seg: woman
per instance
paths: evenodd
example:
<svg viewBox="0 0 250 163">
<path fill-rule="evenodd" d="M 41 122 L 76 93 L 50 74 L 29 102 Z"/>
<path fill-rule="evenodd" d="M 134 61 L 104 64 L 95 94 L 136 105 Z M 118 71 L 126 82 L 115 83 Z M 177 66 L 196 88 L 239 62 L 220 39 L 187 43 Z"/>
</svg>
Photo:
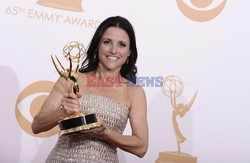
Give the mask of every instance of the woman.
<svg viewBox="0 0 250 163">
<path fill-rule="evenodd" d="M 72 91 L 72 81 L 68 81 L 63 78 L 59 78 L 48 97 L 44 103 L 40 111 L 34 118 L 32 125 L 33 133 L 39 133 L 49 130 L 58 124 L 58 122 L 68 116 L 80 111 L 86 113 L 96 113 L 100 127 L 86 131 L 79 132 L 60 136 L 56 145 L 45 162 L 118 162 L 117 151 L 117 147 L 140 157 L 144 156 L 148 147 L 148 133 L 146 103 L 146 97 L 143 88 L 127 86 L 128 82 L 136 83 L 136 77 L 137 69 L 135 65 L 137 58 L 137 52 L 135 34 L 132 26 L 127 19 L 119 16 L 108 18 L 100 24 L 93 37 L 87 52 L 87 58 L 83 61 L 82 66 L 78 74 L 79 94 L 75 95 Z M 122 135 L 127 123 L 128 118 L 129 119 L 132 131 L 132 135 Z M 100 81 L 105 82 L 100 85 Z M 109 80 L 109 84 L 103 84 L 108 82 Z"/>
</svg>

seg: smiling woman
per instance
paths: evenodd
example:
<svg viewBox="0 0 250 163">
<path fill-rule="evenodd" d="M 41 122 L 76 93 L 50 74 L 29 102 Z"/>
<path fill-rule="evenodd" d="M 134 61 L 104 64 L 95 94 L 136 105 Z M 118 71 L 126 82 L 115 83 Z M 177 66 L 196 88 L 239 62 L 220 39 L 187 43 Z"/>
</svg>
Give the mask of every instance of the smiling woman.
<svg viewBox="0 0 250 163">
<path fill-rule="evenodd" d="M 97 29 L 91 41 L 87 52 L 87 56 L 82 65 L 78 74 L 79 92 L 77 95 L 72 92 L 72 81 L 68 81 L 63 78 L 59 78 L 49 96 L 44 103 L 39 112 L 34 118 L 32 128 L 34 133 L 38 133 L 52 129 L 59 121 L 72 114 L 77 112 L 90 113 L 95 113 L 98 119 L 99 128 L 64 135 L 60 136 L 57 143 L 48 157 L 46 162 L 102 162 L 117 163 L 119 159 L 117 155 L 117 147 L 123 150 L 131 153 L 139 157 L 143 157 L 147 151 L 148 145 L 148 135 L 147 112 L 146 96 L 142 87 L 127 87 L 127 82 L 132 82 L 136 85 L 136 79 L 129 76 L 135 76 L 137 72 L 137 68 L 135 64 L 137 59 L 137 51 L 135 35 L 133 28 L 127 19 L 119 16 L 111 17 L 103 21 Z M 90 77 L 102 82 L 102 83 L 109 82 L 109 87 L 97 83 L 98 86 L 90 86 L 88 83 Z M 122 135 L 129 118 L 132 131 L 131 135 Z"/>
<path fill-rule="evenodd" d="M 111 27 L 106 30 L 100 42 L 99 49 L 99 68 L 103 69 L 107 69 L 119 72 L 122 66 L 126 61 L 129 56 L 129 50 L 130 52 L 129 45 L 129 38 L 126 32 L 120 28 L 116 27 Z"/>
<path fill-rule="evenodd" d="M 135 34 L 132 26 L 128 21 L 127 19 L 117 16 L 119 17 L 111 17 L 102 22 L 98 28 L 97 29 L 91 41 L 91 43 L 87 52 L 87 57 L 84 62 L 83 60 L 82 68 L 79 70 L 84 73 L 85 72 L 93 71 L 97 70 L 97 68 L 99 64 L 99 57 L 96 56 L 99 55 L 99 51 L 100 49 L 99 44 L 101 44 L 103 40 L 106 36 L 104 37 L 105 32 L 105 36 L 110 34 L 110 30 L 114 29 L 114 27 L 119 28 L 116 30 L 121 30 L 121 33 L 123 33 L 123 39 L 127 39 L 128 38 L 130 40 L 120 40 L 119 45 L 121 43 L 125 45 L 123 46 L 128 46 L 123 49 L 128 49 L 130 50 L 126 53 L 127 57 L 126 64 L 122 64 L 121 66 L 120 75 L 128 80 L 130 80 L 129 76 L 135 76 L 137 72 L 137 68 L 135 64 L 137 59 L 137 50 Z M 110 42 L 112 38 L 108 38 L 106 41 Z M 136 79 L 131 82 L 136 83 Z M 111 36 L 109 37 L 114 37 L 115 36 Z M 113 43 L 111 42 L 111 43 L 107 43 L 109 44 Z"/>
</svg>

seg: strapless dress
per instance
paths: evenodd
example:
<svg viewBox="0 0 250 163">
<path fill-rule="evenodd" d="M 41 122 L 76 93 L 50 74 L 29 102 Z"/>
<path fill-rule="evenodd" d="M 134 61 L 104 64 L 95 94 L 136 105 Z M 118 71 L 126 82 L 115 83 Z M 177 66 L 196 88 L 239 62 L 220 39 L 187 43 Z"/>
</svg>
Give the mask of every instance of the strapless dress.
<svg viewBox="0 0 250 163">
<path fill-rule="evenodd" d="M 90 137 L 85 135 L 81 133 L 73 133 L 60 136 L 55 146 L 50 153 L 46 161 L 46 163 L 99 163 L 118 163 L 117 148 L 111 144 L 99 138 L 95 137 Z M 111 131 L 117 133 L 122 134 L 126 126 L 128 120 L 129 110 L 127 106 L 115 100 L 102 96 L 90 94 L 84 94 L 80 99 L 80 107 L 82 112 L 87 113 L 95 113 L 98 119 L 103 120 L 106 124 L 106 128 Z"/>
</svg>

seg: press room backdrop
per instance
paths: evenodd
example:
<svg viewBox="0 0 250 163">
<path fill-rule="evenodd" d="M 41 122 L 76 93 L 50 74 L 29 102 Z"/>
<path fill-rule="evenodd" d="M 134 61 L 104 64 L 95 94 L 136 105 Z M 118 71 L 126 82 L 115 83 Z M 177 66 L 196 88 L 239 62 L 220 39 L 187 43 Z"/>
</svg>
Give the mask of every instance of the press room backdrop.
<svg viewBox="0 0 250 163">
<path fill-rule="evenodd" d="M 184 153 L 196 158 L 198 163 L 219 163 L 223 162 L 232 163 L 245 163 L 250 162 L 249 150 L 250 146 L 250 117 L 250 105 L 249 101 L 250 85 L 249 57 L 250 53 L 249 45 L 250 41 L 250 0 L 157 0 L 151 1 L 131 0 L 31 0 L 6 0 L 0 2 L 0 39 L 1 43 L 0 62 L 0 124 L 1 128 L 0 145 L 0 162 L 15 162 L 19 163 L 44 162 L 47 156 L 55 144 L 58 137 L 57 130 L 50 131 L 39 135 L 32 135 L 30 127 L 33 116 L 57 79 L 58 75 L 49 56 L 54 53 L 62 61 L 64 66 L 68 68 L 68 64 L 62 55 L 62 48 L 70 41 L 78 41 L 87 46 L 97 27 L 103 20 L 110 16 L 120 15 L 126 17 L 133 25 L 136 33 L 139 56 L 137 64 L 139 72 L 140 81 L 143 85 L 147 96 L 149 133 L 149 146 L 147 154 L 141 159 L 120 150 L 118 151 L 120 162 L 125 163 L 135 162 L 140 163 L 154 162 L 160 158 L 159 153 L 168 153 L 177 154 L 179 144 L 179 153 Z M 124 134 L 130 134 L 131 130 L 128 124 Z M 171 96 L 171 92 L 176 94 Z"/>
</svg>

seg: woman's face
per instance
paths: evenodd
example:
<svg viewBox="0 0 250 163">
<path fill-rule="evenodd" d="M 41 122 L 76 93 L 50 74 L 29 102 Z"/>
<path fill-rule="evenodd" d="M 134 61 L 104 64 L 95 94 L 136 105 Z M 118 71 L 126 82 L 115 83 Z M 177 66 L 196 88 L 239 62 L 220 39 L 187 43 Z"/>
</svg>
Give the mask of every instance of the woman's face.
<svg viewBox="0 0 250 163">
<path fill-rule="evenodd" d="M 104 33 L 100 41 L 99 46 L 99 65 L 108 70 L 120 70 L 122 66 L 126 61 L 130 53 L 130 42 L 128 34 L 123 29 L 116 27 L 109 27 Z"/>
</svg>

